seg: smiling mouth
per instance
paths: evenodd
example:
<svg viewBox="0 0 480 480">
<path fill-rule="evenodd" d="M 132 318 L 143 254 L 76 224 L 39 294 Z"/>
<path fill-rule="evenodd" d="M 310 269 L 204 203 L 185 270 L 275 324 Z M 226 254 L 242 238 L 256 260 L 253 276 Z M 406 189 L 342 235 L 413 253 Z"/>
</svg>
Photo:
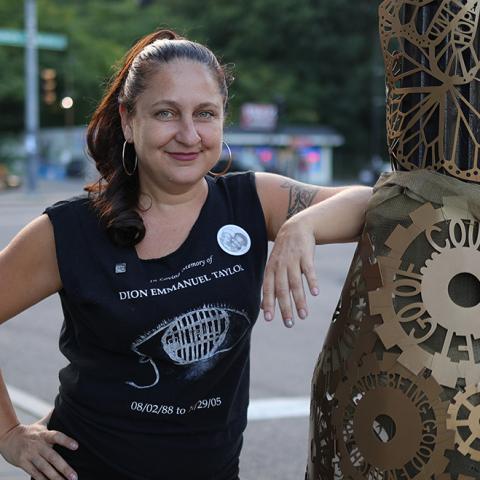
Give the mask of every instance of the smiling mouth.
<svg viewBox="0 0 480 480">
<path fill-rule="evenodd" d="M 184 161 L 190 161 L 194 160 L 198 157 L 200 152 L 167 152 L 171 157 L 177 160 Z"/>
</svg>

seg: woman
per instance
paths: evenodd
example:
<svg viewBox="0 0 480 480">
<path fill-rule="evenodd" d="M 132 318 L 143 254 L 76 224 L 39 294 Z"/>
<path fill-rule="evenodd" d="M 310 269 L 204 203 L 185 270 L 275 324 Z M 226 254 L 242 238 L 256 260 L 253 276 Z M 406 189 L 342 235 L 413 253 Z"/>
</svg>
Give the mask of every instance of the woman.
<svg viewBox="0 0 480 480">
<path fill-rule="evenodd" d="M 60 390 L 52 414 L 33 425 L 20 425 L 2 381 L 0 400 L 0 454 L 37 479 L 193 479 L 237 480 L 238 462 L 248 402 L 250 332 L 258 314 L 268 239 L 279 242 L 266 274 L 263 306 L 266 319 L 273 319 L 276 297 L 287 327 L 294 324 L 289 300 L 291 291 L 300 318 L 308 314 L 300 275 L 305 274 L 312 292 L 317 293 L 312 254 L 314 243 L 353 239 L 359 233 L 369 188 L 325 188 L 303 185 L 275 175 L 246 173 L 216 178 L 207 175 L 220 157 L 227 98 L 228 74 L 208 49 L 165 30 L 145 36 L 128 53 L 88 127 L 88 147 L 103 180 L 89 187 L 90 195 L 58 203 L 20 232 L 0 255 L 0 323 L 57 291 L 60 295 L 65 318 L 59 346 L 70 363 L 60 374 Z M 285 222 L 287 218 L 311 203 L 316 205 Z M 234 248 L 222 239 L 237 237 Z M 8 297 L 5 279 L 9 280 Z"/>
</svg>

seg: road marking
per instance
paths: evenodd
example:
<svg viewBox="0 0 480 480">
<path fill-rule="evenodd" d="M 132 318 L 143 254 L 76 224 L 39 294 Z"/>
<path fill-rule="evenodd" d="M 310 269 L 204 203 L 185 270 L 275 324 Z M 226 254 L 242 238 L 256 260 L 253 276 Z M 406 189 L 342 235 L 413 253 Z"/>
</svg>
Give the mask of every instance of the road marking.
<svg viewBox="0 0 480 480">
<path fill-rule="evenodd" d="M 250 401 L 248 412 L 248 421 L 277 419 L 282 418 L 287 418 L 304 417 L 309 415 L 310 403 L 310 397 L 286 397 L 284 398 L 277 398 L 255 399 Z"/>
<path fill-rule="evenodd" d="M 251 400 L 248 411 L 248 421 L 270 420 L 284 418 L 289 418 L 304 417 L 309 415 L 310 397 L 285 397 L 283 398 L 277 398 L 255 399 Z M 15 407 L 37 418 L 41 418 L 48 414 L 52 409 L 52 405 L 28 393 L 10 385 L 7 385 L 8 392 Z"/>
<path fill-rule="evenodd" d="M 10 385 L 6 385 L 11 399 L 14 406 L 35 417 L 42 418 L 52 410 L 53 406 L 46 402 L 26 392 L 14 387 Z"/>
</svg>

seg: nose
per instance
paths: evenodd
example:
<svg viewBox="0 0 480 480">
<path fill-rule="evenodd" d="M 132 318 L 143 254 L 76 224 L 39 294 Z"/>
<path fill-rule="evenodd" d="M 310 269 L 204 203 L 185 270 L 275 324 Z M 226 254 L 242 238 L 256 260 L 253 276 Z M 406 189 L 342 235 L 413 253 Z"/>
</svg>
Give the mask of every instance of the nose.
<svg viewBox="0 0 480 480">
<path fill-rule="evenodd" d="M 192 146 L 198 144 L 201 140 L 201 138 L 197 131 L 196 126 L 192 118 L 185 118 L 180 122 L 178 131 L 176 137 L 177 141 L 182 144 Z"/>
</svg>

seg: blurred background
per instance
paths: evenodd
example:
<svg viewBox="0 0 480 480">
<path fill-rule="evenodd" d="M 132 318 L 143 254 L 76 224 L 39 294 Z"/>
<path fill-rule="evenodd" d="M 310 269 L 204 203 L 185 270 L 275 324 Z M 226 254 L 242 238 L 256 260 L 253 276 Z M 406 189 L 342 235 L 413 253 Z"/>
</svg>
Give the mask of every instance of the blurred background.
<svg viewBox="0 0 480 480">
<path fill-rule="evenodd" d="M 378 44 L 377 11 L 379 1 L 362 0 L 213 0 L 25 0 L 16 2 L 0 0 L 0 190 L 21 187 L 34 192 L 40 179 L 54 180 L 94 178 L 95 174 L 85 152 L 85 127 L 112 72 L 112 67 L 138 38 L 159 27 L 171 28 L 191 39 L 207 44 L 235 72 L 225 136 L 235 159 L 231 170 L 251 169 L 278 172 L 310 183 L 327 184 L 349 181 L 372 184 L 381 170 L 388 169 L 384 127 L 384 83 L 383 62 Z"/>
<path fill-rule="evenodd" d="M 383 63 L 378 43 L 377 12 L 379 0 L 53 0 L 0 0 L 0 250 L 28 222 L 54 201 L 77 194 L 85 180 L 95 179 L 94 169 L 85 152 L 85 128 L 117 63 L 136 40 L 156 28 L 171 28 L 189 38 L 207 44 L 234 73 L 225 137 L 233 152 L 233 170 L 249 169 L 276 172 L 307 182 L 321 184 L 374 183 L 380 171 L 388 169 L 385 135 L 385 95 Z M 268 324 L 259 319 L 252 342 L 251 411 L 241 459 L 242 480 L 290 480 L 303 478 L 308 451 L 308 418 L 311 375 L 347 272 L 355 245 L 327 245 L 317 249 L 316 264 L 322 295 L 309 299 L 310 320 L 298 323 L 293 330 L 285 329 L 279 320 Z M 58 298 L 54 296 L 19 315 L 19 319 L 3 325 L 0 340 L 0 365 L 7 381 L 12 398 L 23 422 L 35 421 L 41 410 L 48 411 L 58 388 L 57 371 L 66 363 L 56 345 L 62 322 Z M 0 479 L 23 480 L 27 476 L 0 459 Z"/>
</svg>

